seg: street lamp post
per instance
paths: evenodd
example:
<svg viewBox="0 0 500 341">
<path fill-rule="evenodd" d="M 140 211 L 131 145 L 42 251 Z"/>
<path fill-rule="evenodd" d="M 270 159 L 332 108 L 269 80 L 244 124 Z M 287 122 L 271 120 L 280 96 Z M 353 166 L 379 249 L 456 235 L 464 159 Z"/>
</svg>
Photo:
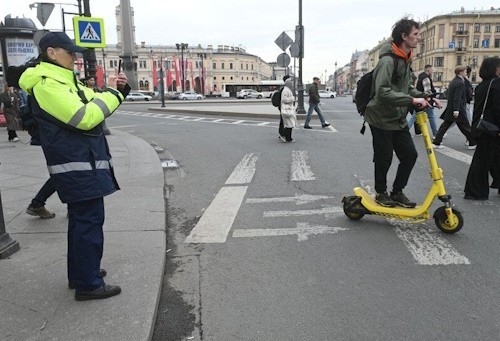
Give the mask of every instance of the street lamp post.
<svg viewBox="0 0 500 341">
<path fill-rule="evenodd" d="M 4 218 L 2 205 L 1 200 L 1 191 L 0 193 L 0 259 L 4 259 L 8 257 L 14 253 L 19 250 L 20 247 L 18 242 L 12 239 L 6 231 L 5 228 L 5 222 Z"/>
<path fill-rule="evenodd" d="M 180 50 L 181 52 L 181 68 L 182 84 L 181 89 L 182 87 L 182 92 L 185 92 L 185 73 L 184 56 L 183 54 L 184 50 L 188 48 L 188 44 L 186 43 L 176 43 L 177 50 Z"/>
<path fill-rule="evenodd" d="M 299 61 L 298 84 L 297 83 L 298 90 L 298 101 L 297 114 L 305 114 L 304 103 L 304 96 L 303 92 L 304 90 L 302 76 L 302 61 L 304 53 L 304 35 L 302 23 L 302 0 L 299 0 L 299 22 L 298 27 L 300 40 L 299 47 Z"/>
<path fill-rule="evenodd" d="M 160 90 L 161 107 L 165 107 L 165 98 L 164 79 L 163 60 L 163 53 L 160 57 L 160 68 L 159 73 L 160 81 L 159 92 Z"/>
<path fill-rule="evenodd" d="M 201 80 L 200 78 L 201 84 L 201 89 L 202 95 L 205 95 L 205 84 L 204 65 L 204 59 L 206 59 L 207 55 L 206 53 L 198 53 L 197 55 L 201 60 Z"/>
<path fill-rule="evenodd" d="M 335 65 L 334 74 L 334 91 L 337 92 L 337 62 L 335 62 L 334 67 Z"/>
</svg>

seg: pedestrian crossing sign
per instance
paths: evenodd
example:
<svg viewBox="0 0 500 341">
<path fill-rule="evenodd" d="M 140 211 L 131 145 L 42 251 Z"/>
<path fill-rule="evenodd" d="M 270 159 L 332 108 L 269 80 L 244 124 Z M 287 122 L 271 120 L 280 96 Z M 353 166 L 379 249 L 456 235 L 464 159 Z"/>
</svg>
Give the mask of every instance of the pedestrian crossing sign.
<svg viewBox="0 0 500 341">
<path fill-rule="evenodd" d="M 77 16 L 73 18 L 73 23 L 75 35 L 75 41 L 76 45 L 83 47 L 92 48 L 102 48 L 106 47 L 105 36 L 104 24 L 104 20 L 101 18 L 85 17 Z"/>
</svg>

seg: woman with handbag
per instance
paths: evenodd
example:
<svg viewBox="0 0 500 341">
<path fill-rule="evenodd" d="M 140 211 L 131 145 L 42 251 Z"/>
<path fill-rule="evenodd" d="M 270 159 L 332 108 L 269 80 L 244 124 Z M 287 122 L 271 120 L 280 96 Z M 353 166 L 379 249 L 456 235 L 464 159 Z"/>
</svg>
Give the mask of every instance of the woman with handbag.
<svg viewBox="0 0 500 341">
<path fill-rule="evenodd" d="M 297 126 L 295 100 L 293 92 L 293 82 L 292 78 L 285 79 L 285 84 L 281 94 L 281 115 L 283 120 L 284 128 L 284 136 L 280 136 L 280 139 L 284 142 L 295 142 L 292 138 L 292 129 Z"/>
<path fill-rule="evenodd" d="M 489 172 L 493 178 L 492 188 L 499 188 L 500 182 L 500 135 L 500 57 L 491 57 L 485 58 L 480 68 L 479 74 L 483 81 L 475 88 L 473 120 L 472 121 L 472 130 L 476 137 L 477 141 L 477 148 L 474 154 L 468 173 L 464 191 L 465 193 L 464 198 L 471 200 L 487 200 L 489 196 Z"/>
</svg>

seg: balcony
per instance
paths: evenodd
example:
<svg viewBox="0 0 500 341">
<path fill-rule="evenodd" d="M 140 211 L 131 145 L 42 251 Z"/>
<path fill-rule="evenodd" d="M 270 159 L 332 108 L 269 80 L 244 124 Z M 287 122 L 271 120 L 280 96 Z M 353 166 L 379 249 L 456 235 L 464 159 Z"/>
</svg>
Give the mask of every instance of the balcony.
<svg viewBox="0 0 500 341">
<path fill-rule="evenodd" d="M 455 52 L 466 52 L 467 50 L 467 48 L 465 47 L 457 47 L 456 49 L 455 47 Z"/>
<path fill-rule="evenodd" d="M 455 35 L 469 35 L 469 32 L 466 30 L 457 30 L 455 33 Z"/>
</svg>

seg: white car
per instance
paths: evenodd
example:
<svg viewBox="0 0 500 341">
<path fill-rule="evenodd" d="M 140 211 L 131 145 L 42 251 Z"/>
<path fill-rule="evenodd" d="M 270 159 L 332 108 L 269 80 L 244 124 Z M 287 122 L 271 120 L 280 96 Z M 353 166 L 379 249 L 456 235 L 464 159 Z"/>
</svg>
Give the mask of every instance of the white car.
<svg viewBox="0 0 500 341">
<path fill-rule="evenodd" d="M 152 98 L 151 96 L 142 94 L 143 93 L 130 92 L 126 97 L 125 99 L 128 101 L 148 101 L 152 100 Z"/>
<path fill-rule="evenodd" d="M 243 98 L 241 99 L 251 98 L 255 98 L 259 99 L 263 98 L 263 94 L 252 89 L 243 89 L 237 93 L 237 98 Z"/>
<path fill-rule="evenodd" d="M 181 100 L 187 100 L 192 99 L 199 100 L 203 99 L 203 97 L 202 95 L 195 92 L 191 92 L 187 91 L 189 92 L 180 93 L 178 98 Z"/>
<path fill-rule="evenodd" d="M 336 96 L 336 92 L 332 91 L 322 90 L 318 90 L 320 98 L 335 98 Z"/>
</svg>

